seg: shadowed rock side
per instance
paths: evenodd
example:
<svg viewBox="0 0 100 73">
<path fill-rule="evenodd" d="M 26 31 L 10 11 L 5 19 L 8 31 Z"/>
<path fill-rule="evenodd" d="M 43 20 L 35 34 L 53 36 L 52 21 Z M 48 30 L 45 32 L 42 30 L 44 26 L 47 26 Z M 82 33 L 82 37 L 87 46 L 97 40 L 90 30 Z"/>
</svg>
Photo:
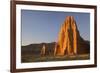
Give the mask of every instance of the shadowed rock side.
<svg viewBox="0 0 100 73">
<path fill-rule="evenodd" d="M 86 43 L 82 38 L 79 33 L 76 22 L 75 21 L 73 16 L 67 16 L 63 24 L 61 25 L 60 30 L 58 36 L 58 42 L 56 44 L 55 48 L 54 55 L 75 55 L 81 53 L 89 53 L 89 47 L 90 49 L 89 44 L 90 43 Z"/>
</svg>

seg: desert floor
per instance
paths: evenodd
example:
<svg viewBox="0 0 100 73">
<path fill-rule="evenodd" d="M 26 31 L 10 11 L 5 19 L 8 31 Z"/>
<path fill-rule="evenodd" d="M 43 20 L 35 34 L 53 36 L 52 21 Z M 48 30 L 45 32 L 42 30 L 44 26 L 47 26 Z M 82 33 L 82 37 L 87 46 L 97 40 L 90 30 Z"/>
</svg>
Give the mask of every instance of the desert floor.
<svg viewBox="0 0 100 73">
<path fill-rule="evenodd" d="M 21 56 L 21 62 L 24 63 L 37 62 L 42 62 L 55 61 L 65 61 L 78 60 L 85 60 L 90 59 L 90 55 L 88 54 L 79 54 L 81 55 L 68 56 L 69 55 L 59 56 L 51 56 L 53 55 L 45 56 L 39 56 L 29 55 L 25 55 Z"/>
</svg>

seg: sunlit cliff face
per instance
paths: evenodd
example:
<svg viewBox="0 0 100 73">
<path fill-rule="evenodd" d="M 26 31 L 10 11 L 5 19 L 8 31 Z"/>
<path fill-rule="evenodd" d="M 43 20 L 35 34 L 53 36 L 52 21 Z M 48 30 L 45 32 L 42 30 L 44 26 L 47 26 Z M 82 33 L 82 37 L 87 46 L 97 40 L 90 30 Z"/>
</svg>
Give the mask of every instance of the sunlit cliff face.
<svg viewBox="0 0 100 73">
<path fill-rule="evenodd" d="M 78 31 L 76 24 L 76 23 L 73 16 L 67 16 L 63 24 L 61 25 L 60 30 L 58 36 L 58 41 L 56 45 L 55 44 L 55 49 L 54 54 L 57 55 L 73 55 L 77 54 L 77 50 L 78 46 L 77 48 L 78 43 L 77 45 L 78 37 L 79 34 Z"/>
</svg>

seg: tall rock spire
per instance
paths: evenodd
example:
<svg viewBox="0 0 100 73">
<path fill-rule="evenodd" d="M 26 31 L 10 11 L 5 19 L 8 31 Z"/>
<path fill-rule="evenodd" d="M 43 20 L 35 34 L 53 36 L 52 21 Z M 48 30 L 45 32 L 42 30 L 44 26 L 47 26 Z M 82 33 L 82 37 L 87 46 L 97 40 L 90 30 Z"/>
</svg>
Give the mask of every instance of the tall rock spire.
<svg viewBox="0 0 100 73">
<path fill-rule="evenodd" d="M 61 25 L 58 37 L 58 41 L 55 47 L 55 53 L 54 51 L 55 55 L 72 55 L 77 54 L 78 44 L 78 37 L 80 36 L 78 31 L 76 23 L 73 16 L 67 16 L 63 24 Z"/>
</svg>

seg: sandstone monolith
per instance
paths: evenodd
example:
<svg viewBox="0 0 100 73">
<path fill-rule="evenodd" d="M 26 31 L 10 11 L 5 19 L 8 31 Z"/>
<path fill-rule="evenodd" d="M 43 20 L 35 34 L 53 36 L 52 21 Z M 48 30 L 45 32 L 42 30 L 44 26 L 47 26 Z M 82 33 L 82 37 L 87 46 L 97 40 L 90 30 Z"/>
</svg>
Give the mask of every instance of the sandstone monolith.
<svg viewBox="0 0 100 73">
<path fill-rule="evenodd" d="M 78 38 L 80 37 L 76 22 L 73 16 L 67 16 L 63 24 L 61 25 L 60 30 L 58 34 L 58 40 L 55 46 L 55 49 L 54 54 L 57 55 L 73 55 L 77 54 L 78 44 L 79 46 L 78 42 L 79 42 Z"/>
</svg>

